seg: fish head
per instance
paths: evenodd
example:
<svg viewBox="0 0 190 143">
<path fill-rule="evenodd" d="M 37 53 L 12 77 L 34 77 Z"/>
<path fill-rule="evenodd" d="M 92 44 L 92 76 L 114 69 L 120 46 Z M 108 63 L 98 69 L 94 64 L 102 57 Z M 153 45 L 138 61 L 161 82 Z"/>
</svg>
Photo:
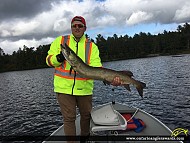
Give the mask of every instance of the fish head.
<svg viewBox="0 0 190 143">
<path fill-rule="evenodd" d="M 71 61 L 69 59 L 70 51 L 67 47 L 62 45 L 62 43 L 61 45 L 60 43 L 61 51 L 63 55 L 67 61 Z"/>
<path fill-rule="evenodd" d="M 70 65 L 72 66 L 76 65 L 77 61 L 77 58 L 74 56 L 76 55 L 72 49 L 70 49 L 70 47 L 65 43 L 64 47 L 61 43 L 60 45 L 61 47 L 61 51 L 63 55 Z"/>
</svg>

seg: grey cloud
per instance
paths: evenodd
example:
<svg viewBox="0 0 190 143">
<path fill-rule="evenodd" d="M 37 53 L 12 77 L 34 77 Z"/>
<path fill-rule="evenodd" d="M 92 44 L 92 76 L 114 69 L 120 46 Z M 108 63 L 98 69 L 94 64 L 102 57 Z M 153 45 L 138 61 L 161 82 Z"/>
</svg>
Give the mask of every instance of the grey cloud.
<svg viewBox="0 0 190 143">
<path fill-rule="evenodd" d="M 2 22 L 2 20 L 6 20 L 7 21 L 12 19 L 13 18 L 29 18 L 34 16 L 35 15 L 44 11 L 48 11 L 51 7 L 51 2 L 52 4 L 53 0 L 0 0 L 0 22 Z M 58 2 L 57 0 L 54 1 Z"/>
<path fill-rule="evenodd" d="M 190 16 L 190 2 L 186 0 L 133 0 L 129 1 L 117 0 L 105 0 L 103 1 L 93 0 L 39 0 L 0 0 L 0 48 L 2 41 L 10 40 L 8 42 L 15 42 L 22 39 L 26 40 L 30 40 L 34 39 L 37 41 L 49 37 L 54 38 L 60 35 L 66 34 L 70 34 L 70 22 L 71 18 L 75 15 L 81 15 L 85 17 L 87 24 L 88 29 L 94 29 L 111 27 L 115 27 L 122 28 L 129 25 L 132 25 L 148 23 L 156 23 L 165 24 L 176 23 L 189 22 Z M 3 47 L 6 47 L 5 43 Z"/>
</svg>

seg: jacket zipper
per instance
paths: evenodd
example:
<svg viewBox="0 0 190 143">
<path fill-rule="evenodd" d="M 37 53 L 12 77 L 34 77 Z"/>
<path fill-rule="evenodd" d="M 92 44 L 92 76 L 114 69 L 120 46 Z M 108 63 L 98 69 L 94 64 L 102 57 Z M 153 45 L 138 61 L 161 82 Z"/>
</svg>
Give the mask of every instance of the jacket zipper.
<svg viewBox="0 0 190 143">
<path fill-rule="evenodd" d="M 76 77 L 76 71 L 74 71 L 74 80 L 72 88 L 72 92 L 71 95 L 73 95 L 75 85 Z M 76 44 L 76 55 L 78 55 L 78 43 L 80 42 L 74 39 L 77 43 Z M 72 71 L 73 70 L 71 66 L 70 71 L 70 75 Z"/>
</svg>

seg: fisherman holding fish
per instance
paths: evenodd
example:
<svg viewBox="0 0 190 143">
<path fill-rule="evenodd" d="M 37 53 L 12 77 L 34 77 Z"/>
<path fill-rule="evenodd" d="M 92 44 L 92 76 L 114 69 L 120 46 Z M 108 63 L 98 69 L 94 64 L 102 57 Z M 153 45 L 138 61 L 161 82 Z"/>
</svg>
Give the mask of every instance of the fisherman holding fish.
<svg viewBox="0 0 190 143">
<path fill-rule="evenodd" d="M 54 92 L 56 92 L 57 99 L 60 106 L 63 117 L 64 125 L 64 131 L 66 136 L 76 136 L 76 128 L 75 124 L 76 116 L 76 106 L 78 106 L 81 117 L 80 125 L 81 129 L 81 136 L 88 136 L 90 132 L 90 118 L 91 118 L 90 114 L 92 107 L 92 97 L 94 84 L 92 79 L 89 78 L 85 78 L 81 76 L 75 71 L 73 69 L 62 54 L 60 44 L 65 45 L 65 43 L 75 52 L 77 56 L 81 58 L 87 65 L 94 67 L 102 67 L 101 60 L 99 56 L 99 52 L 98 48 L 94 43 L 87 39 L 84 33 L 87 28 L 85 19 L 81 16 L 75 16 L 71 22 L 71 30 L 72 34 L 64 36 L 60 36 L 55 39 L 52 43 L 49 50 L 46 58 L 46 62 L 48 66 L 55 68 L 54 77 Z M 121 84 L 121 81 L 119 77 L 114 77 L 111 83 L 112 85 L 117 86 Z"/>
</svg>

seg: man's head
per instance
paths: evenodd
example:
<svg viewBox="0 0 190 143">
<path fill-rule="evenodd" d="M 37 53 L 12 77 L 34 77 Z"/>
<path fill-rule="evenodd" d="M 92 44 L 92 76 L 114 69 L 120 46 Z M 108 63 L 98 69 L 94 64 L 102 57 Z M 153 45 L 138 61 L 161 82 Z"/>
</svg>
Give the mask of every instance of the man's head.
<svg viewBox="0 0 190 143">
<path fill-rule="evenodd" d="M 86 30 L 86 23 L 85 19 L 81 16 L 76 16 L 72 19 L 71 23 L 71 27 L 72 33 L 75 37 L 75 38 L 80 39 L 83 35 Z"/>
</svg>

